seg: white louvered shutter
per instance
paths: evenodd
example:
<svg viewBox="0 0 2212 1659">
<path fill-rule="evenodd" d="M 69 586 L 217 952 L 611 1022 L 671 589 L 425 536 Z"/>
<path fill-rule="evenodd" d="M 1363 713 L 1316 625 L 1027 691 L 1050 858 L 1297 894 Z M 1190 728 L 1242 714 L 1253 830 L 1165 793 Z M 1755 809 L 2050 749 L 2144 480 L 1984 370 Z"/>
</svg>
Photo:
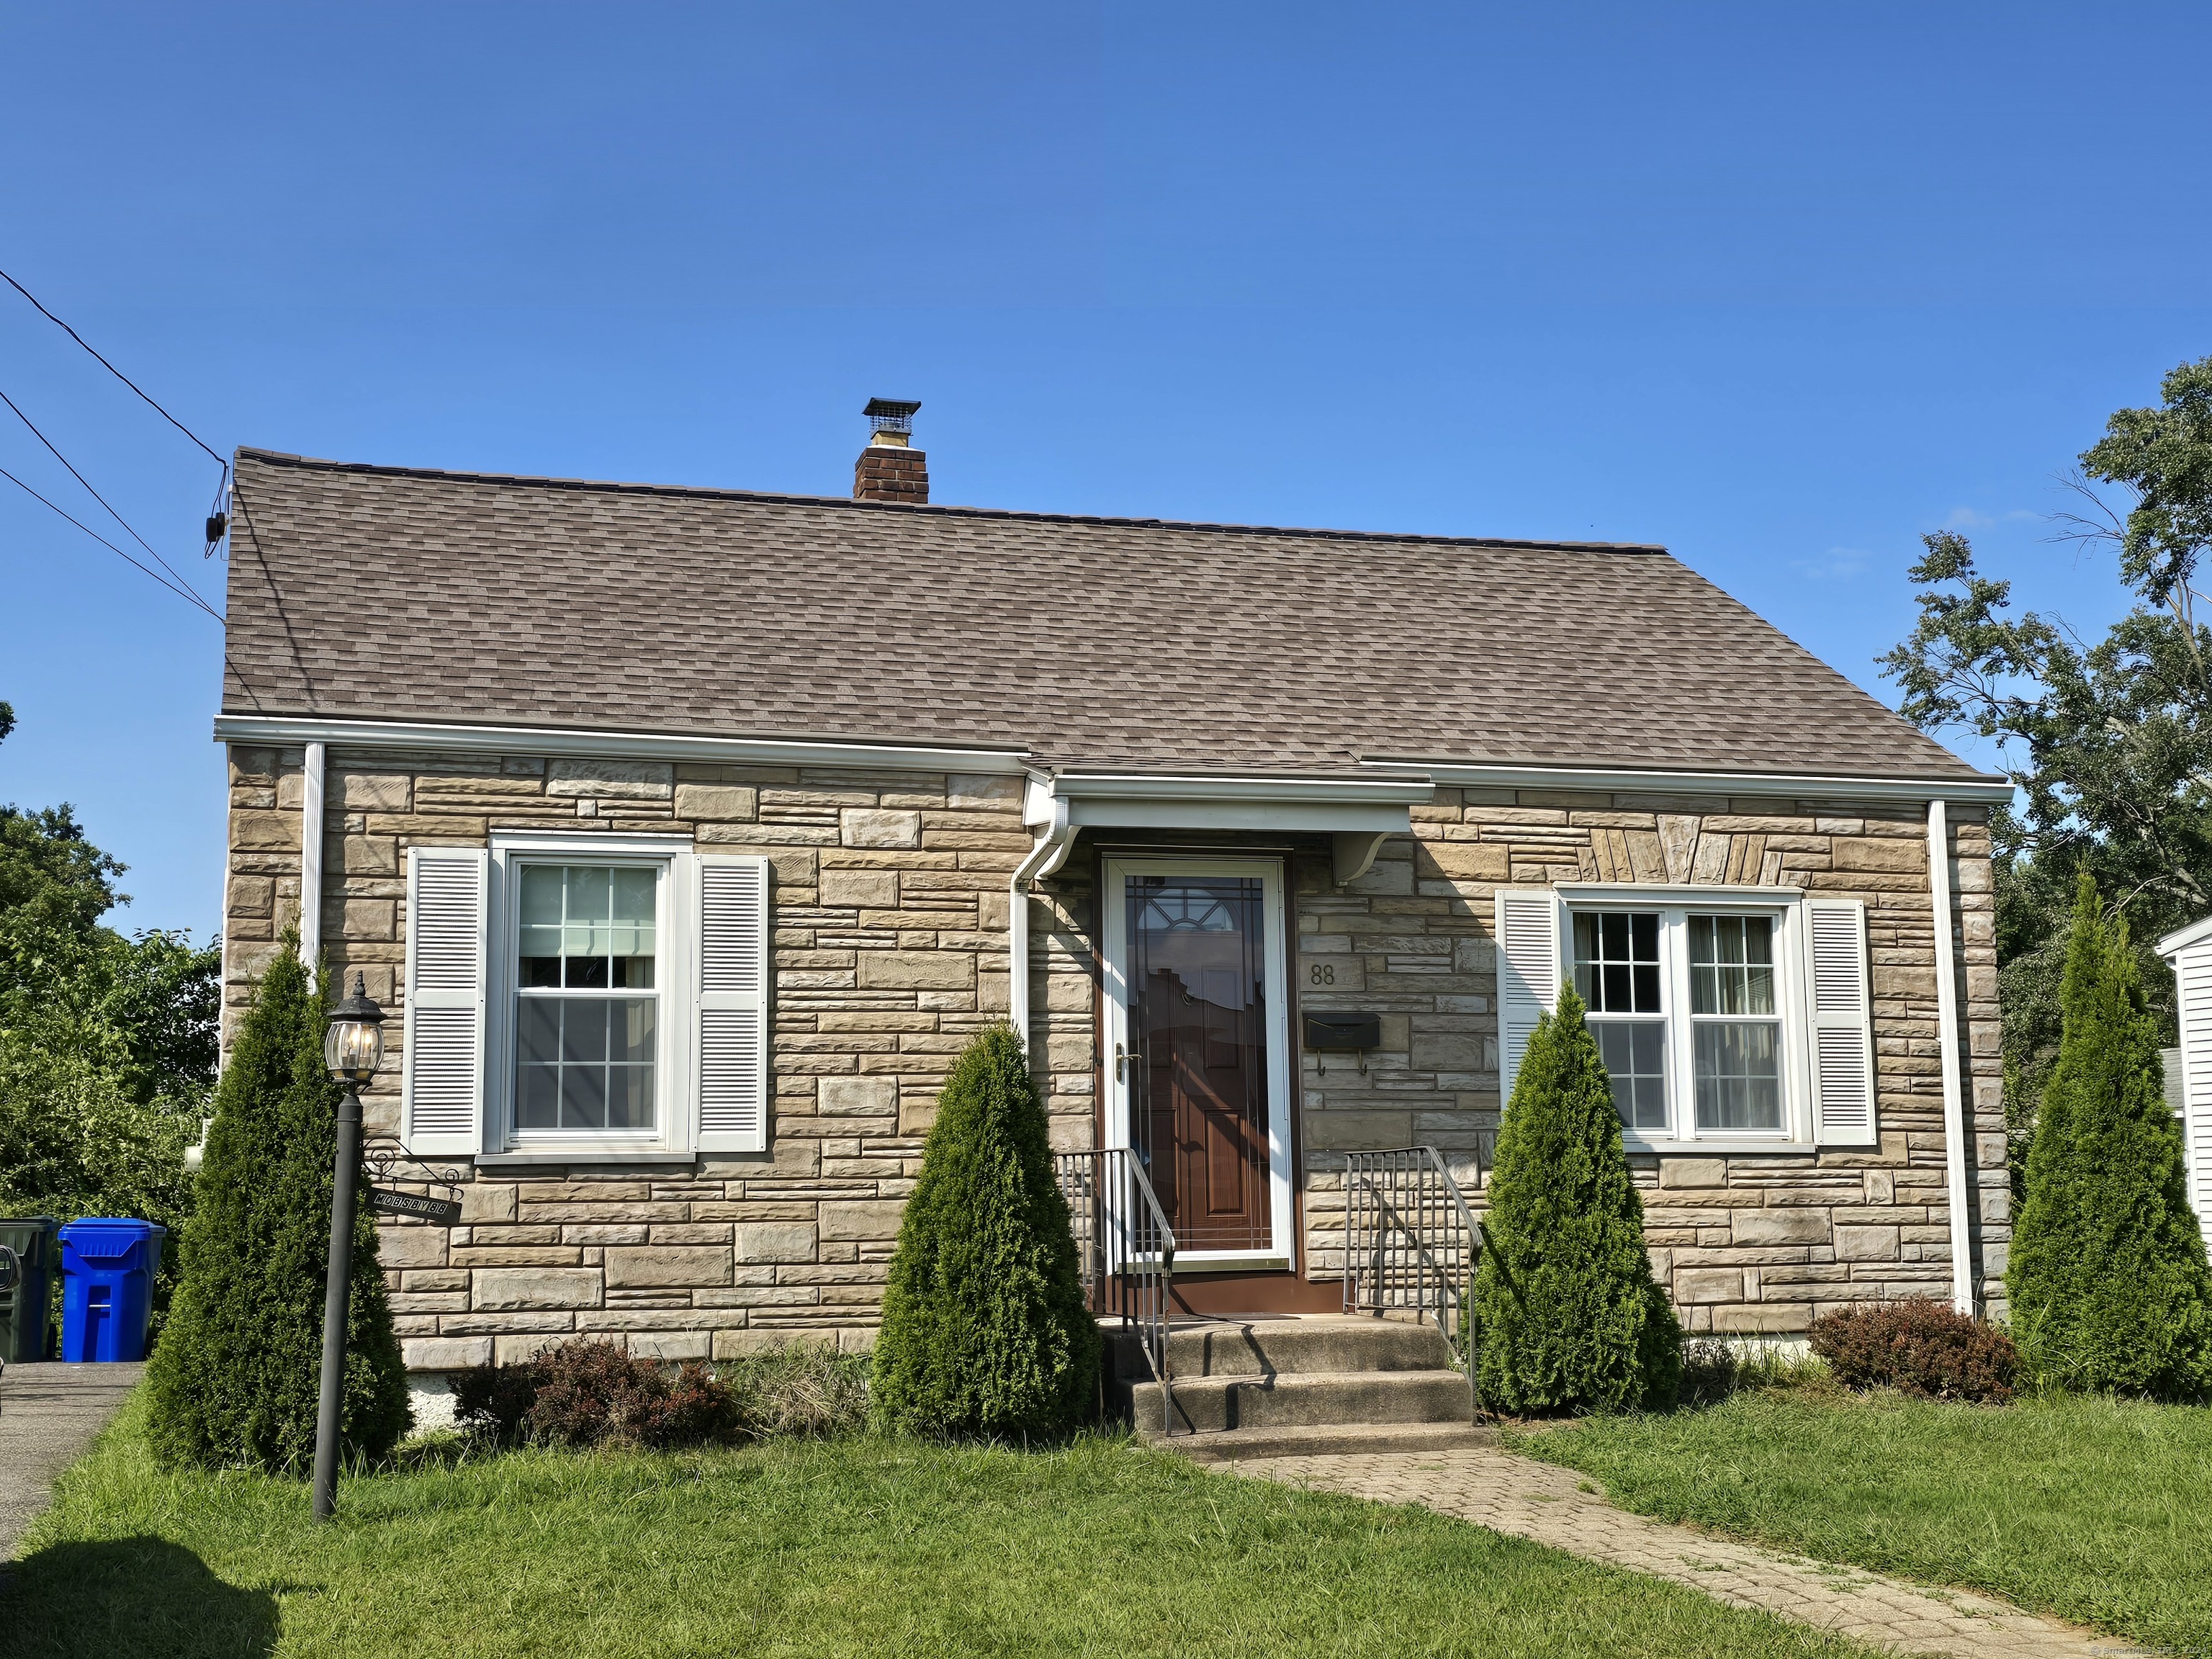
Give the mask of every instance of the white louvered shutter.
<svg viewBox="0 0 2212 1659">
<path fill-rule="evenodd" d="M 1561 982 L 1559 903 L 1551 889 L 1499 889 L 1494 896 L 1494 929 L 1496 937 L 1501 1103 L 1510 1101 L 1521 1061 L 1541 1016 L 1553 1010 Z"/>
<path fill-rule="evenodd" d="M 765 858 L 701 854 L 696 858 L 698 970 L 696 1041 L 698 1096 L 698 1144 L 701 1151 L 765 1151 L 768 1130 L 768 1009 L 769 867 Z"/>
<path fill-rule="evenodd" d="M 1878 1138 L 1864 906 L 1856 901 L 1808 900 L 1804 906 L 1808 935 L 1811 1065 L 1817 1145 L 1869 1145 Z"/>
<path fill-rule="evenodd" d="M 484 1095 L 489 854 L 480 848 L 414 848 L 409 854 L 403 1142 L 410 1152 L 423 1156 L 472 1156 L 481 1149 Z"/>
</svg>

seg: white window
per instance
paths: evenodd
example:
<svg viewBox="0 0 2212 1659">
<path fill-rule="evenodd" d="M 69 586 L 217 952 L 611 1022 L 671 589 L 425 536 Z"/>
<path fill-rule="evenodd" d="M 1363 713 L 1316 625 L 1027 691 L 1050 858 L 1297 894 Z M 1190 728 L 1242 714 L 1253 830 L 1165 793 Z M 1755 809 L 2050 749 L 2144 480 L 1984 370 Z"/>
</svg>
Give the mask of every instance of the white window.
<svg viewBox="0 0 2212 1659">
<path fill-rule="evenodd" d="M 1570 884 L 1555 890 L 1502 890 L 1498 896 L 1501 1084 L 1508 1095 L 1529 1033 L 1567 978 L 1582 998 L 1631 1145 L 1784 1146 L 1870 1143 L 1875 1137 L 1863 908 L 1856 902 L 1754 889 L 1644 888 Z"/>
<path fill-rule="evenodd" d="M 520 835 L 495 839 L 491 848 L 410 850 L 403 1139 L 418 1154 L 495 1158 L 668 1156 L 766 1147 L 769 867 L 762 858 L 697 854 L 672 838 Z"/>
<path fill-rule="evenodd" d="M 657 1139 L 661 1116 L 659 1086 L 670 1071 L 663 1054 L 666 1023 L 661 1017 L 662 975 L 656 974 L 665 863 L 555 862 L 519 858 L 507 868 L 517 921 L 514 942 L 513 1127 L 516 1139 L 609 1134 Z"/>
</svg>

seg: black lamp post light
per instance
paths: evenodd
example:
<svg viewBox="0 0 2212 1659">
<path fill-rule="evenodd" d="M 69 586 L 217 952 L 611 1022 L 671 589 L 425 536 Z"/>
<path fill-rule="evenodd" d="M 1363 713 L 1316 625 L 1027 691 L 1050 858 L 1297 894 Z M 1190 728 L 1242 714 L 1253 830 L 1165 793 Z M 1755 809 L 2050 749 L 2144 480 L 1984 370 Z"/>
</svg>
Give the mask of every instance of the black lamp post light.
<svg viewBox="0 0 2212 1659">
<path fill-rule="evenodd" d="M 318 1521 L 330 1519 L 334 1510 L 357 1178 L 362 1162 L 362 1124 L 360 1091 L 377 1073 L 383 1055 L 382 1010 L 366 995 L 363 977 L 357 972 L 353 992 L 331 1011 L 324 1048 L 326 1069 L 344 1091 L 337 1119 L 334 1179 L 317 1437 L 313 1468 L 313 1513 Z"/>
</svg>

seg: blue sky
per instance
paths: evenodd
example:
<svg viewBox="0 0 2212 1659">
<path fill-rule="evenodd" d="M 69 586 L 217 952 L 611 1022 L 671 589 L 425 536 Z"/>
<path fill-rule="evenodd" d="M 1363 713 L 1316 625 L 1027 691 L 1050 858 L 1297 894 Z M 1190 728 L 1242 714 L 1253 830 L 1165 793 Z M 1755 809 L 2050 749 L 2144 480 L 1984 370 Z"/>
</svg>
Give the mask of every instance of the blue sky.
<svg viewBox="0 0 2212 1659">
<path fill-rule="evenodd" d="M 438 466 L 843 493 L 870 394 L 919 398 L 936 500 L 1047 509 L 1489 535 L 1657 540 L 1878 694 L 1872 660 L 1911 626 L 1906 568 L 1924 531 L 1962 526 L 2025 599 L 2094 627 L 2116 609 L 2110 568 L 2046 542 L 2060 475 L 2117 406 L 2152 402 L 2165 369 L 2212 351 L 2212 138 L 2198 97 L 2212 11 L 2198 6 L 705 7 L 702 6 L 69 7 L 0 5 L 0 263 L 211 443 Z M 0 800 L 75 803 L 96 840 L 132 865 L 124 926 L 215 927 L 223 835 L 216 626 L 0 483 L 0 687 L 21 723 L 0 751 Z M 222 573 L 198 552 L 216 468 L 10 294 L 0 301 L 0 383 L 145 537 L 216 597 Z M 98 512 L 21 426 L 0 430 L 0 463 L 88 520 Z"/>
</svg>

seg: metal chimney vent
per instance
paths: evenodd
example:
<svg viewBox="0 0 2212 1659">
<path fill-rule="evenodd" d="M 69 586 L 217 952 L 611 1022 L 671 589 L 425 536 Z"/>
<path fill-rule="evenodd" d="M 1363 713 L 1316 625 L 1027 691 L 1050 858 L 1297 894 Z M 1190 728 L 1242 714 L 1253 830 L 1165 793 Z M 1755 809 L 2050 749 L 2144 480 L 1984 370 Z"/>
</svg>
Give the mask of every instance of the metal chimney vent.
<svg viewBox="0 0 2212 1659">
<path fill-rule="evenodd" d="M 919 401 L 906 401 L 872 398 L 863 411 L 870 423 L 871 435 L 886 433 L 900 434 L 898 441 L 902 445 L 912 427 L 912 419 L 921 405 Z"/>
</svg>

